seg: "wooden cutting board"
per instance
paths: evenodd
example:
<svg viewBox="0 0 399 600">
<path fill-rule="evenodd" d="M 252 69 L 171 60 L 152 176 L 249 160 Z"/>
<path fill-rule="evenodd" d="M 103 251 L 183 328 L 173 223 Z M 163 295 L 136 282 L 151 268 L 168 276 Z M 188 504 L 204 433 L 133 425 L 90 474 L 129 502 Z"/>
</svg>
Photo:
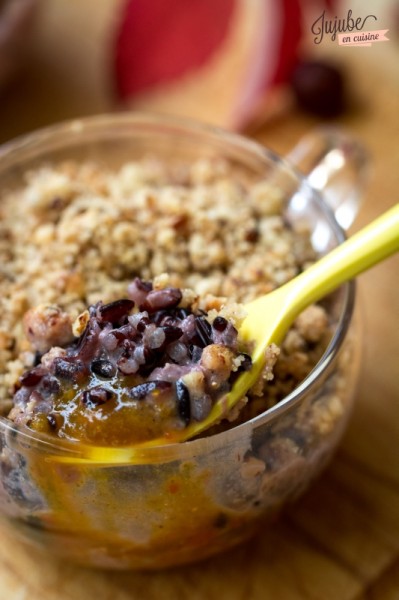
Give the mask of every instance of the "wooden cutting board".
<svg viewBox="0 0 399 600">
<path fill-rule="evenodd" d="M 151 574 L 94 571 L 62 563 L 51 557 L 27 550 L 1 526 L 0 552 L 0 600 L 178 600 L 182 599 L 199 600 L 398 600 L 399 596 L 399 345 L 398 327 L 399 307 L 399 255 L 360 277 L 360 308 L 363 320 L 363 363 L 354 413 L 347 434 L 333 463 L 312 488 L 276 525 L 240 548 L 202 564 Z M 349 72 L 356 108 L 339 121 L 362 139 L 373 157 L 374 168 L 369 189 L 354 229 L 366 223 L 398 201 L 399 179 L 399 81 L 389 77 L 389 66 L 370 63 L 365 49 L 345 49 L 345 64 Z M 6 139 L 20 132 L 21 118 L 26 130 L 51 119 L 40 102 L 44 92 L 35 88 L 35 68 L 34 64 L 24 87 L 16 87 L 1 103 L 2 124 L 1 137 Z M 283 154 L 316 122 L 293 112 L 282 120 L 269 123 L 255 137 Z M 64 116 L 69 116 L 68 97 L 66 93 Z M 397 54 L 391 66 L 397 68 Z M 30 113 L 25 113 L 29 97 Z"/>
</svg>

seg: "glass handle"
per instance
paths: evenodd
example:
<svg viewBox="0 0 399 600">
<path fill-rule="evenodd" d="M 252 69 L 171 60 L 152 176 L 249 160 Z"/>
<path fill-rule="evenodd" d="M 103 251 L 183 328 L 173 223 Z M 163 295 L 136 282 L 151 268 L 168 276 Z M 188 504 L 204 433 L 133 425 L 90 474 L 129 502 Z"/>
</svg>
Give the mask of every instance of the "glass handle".
<svg viewBox="0 0 399 600">
<path fill-rule="evenodd" d="M 360 142 L 339 128 L 325 126 L 316 129 L 302 139 L 289 153 L 286 158 L 292 165 L 303 173 L 312 187 L 321 192 L 325 200 L 332 209 L 339 224 L 346 230 L 350 227 L 358 212 L 363 191 L 368 178 L 368 159 L 366 151 Z"/>
</svg>

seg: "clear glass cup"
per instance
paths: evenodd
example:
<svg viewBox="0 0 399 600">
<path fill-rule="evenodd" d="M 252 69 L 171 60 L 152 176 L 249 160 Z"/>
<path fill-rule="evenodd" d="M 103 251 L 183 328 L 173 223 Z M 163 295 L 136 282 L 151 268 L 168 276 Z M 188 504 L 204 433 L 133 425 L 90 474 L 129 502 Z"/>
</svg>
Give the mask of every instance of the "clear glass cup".
<svg viewBox="0 0 399 600">
<path fill-rule="evenodd" d="M 328 309 L 334 326 L 330 341 L 322 358 L 307 378 L 281 402 L 249 421 L 217 434 L 178 444 L 144 449 L 131 460 L 117 448 L 91 452 L 90 448 L 14 427 L 6 418 L 0 417 L 0 513 L 26 543 L 38 543 L 52 553 L 86 565 L 115 568 L 152 569 L 181 564 L 205 558 L 245 540 L 276 515 L 283 506 L 301 494 L 329 460 L 343 433 L 350 413 L 359 360 L 359 345 L 353 325 L 355 286 L 352 281 L 335 292 L 328 300 Z M 116 166 L 150 152 L 169 162 L 221 156 L 250 181 L 267 179 L 282 190 L 287 200 L 286 218 L 289 223 L 302 219 L 311 227 L 313 244 L 318 254 L 323 254 L 344 240 L 345 235 L 327 201 L 341 208 L 347 226 L 353 217 L 364 172 L 364 153 L 355 142 L 335 130 L 319 131 L 291 153 L 290 159 L 308 171 L 308 178 L 301 176 L 293 165 L 256 143 L 240 136 L 190 122 L 150 115 L 126 114 L 90 118 L 55 126 L 18 139 L 0 148 L 0 189 L 20 188 L 24 172 L 46 162 L 55 163 L 65 159 L 84 160 L 93 159 L 108 166 Z M 324 196 L 308 183 L 312 177 L 315 185 L 326 190 Z"/>
</svg>

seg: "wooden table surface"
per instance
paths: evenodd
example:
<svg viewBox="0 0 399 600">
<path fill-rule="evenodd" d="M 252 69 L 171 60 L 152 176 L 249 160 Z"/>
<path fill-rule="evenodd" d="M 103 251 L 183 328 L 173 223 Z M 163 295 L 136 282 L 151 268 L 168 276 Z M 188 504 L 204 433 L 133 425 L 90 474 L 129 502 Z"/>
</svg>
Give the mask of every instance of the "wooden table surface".
<svg viewBox="0 0 399 600">
<path fill-rule="evenodd" d="M 155 574 L 107 572 L 89 570 L 61 563 L 53 558 L 29 552 L 7 533 L 1 529 L 0 560 L 0 600 L 128 600 L 183 600 L 236 600 L 399 600 L 399 303 L 399 256 L 395 256 L 359 278 L 359 304 L 363 325 L 363 360 L 354 413 L 348 431 L 332 464 L 307 493 L 270 531 L 262 532 L 249 543 L 209 562 Z M 363 225 L 398 201 L 399 179 L 399 76 L 390 76 L 389 68 L 397 68 L 398 48 L 389 52 L 391 67 L 368 59 L 367 49 L 344 49 L 355 107 L 338 121 L 358 136 L 369 149 L 373 163 L 371 182 L 354 229 Z M 46 79 L 41 68 L 33 60 L 25 81 L 17 84 L 0 100 L 0 137 L 3 141 L 25 131 L 58 119 L 90 112 L 90 105 L 70 101 L 67 88 L 54 92 L 58 103 L 52 107 L 46 92 Z M 314 120 L 292 111 L 289 115 L 265 125 L 254 136 L 280 153 L 284 153 L 315 124 Z"/>
</svg>

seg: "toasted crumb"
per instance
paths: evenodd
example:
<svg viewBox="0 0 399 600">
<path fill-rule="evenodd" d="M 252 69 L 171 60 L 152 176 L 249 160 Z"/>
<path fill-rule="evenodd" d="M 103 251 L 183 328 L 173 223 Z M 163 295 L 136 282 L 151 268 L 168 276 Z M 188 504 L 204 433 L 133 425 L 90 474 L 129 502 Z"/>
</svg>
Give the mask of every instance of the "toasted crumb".
<svg viewBox="0 0 399 600">
<path fill-rule="evenodd" d="M 68 313 L 64 312 L 57 306 L 46 304 L 42 304 L 29 310 L 24 316 L 23 323 L 25 335 L 36 350 L 40 352 L 45 352 L 53 346 L 60 346 L 72 341 L 73 337 L 71 319 Z"/>
<path fill-rule="evenodd" d="M 73 334 L 75 337 L 79 337 L 83 333 L 90 318 L 90 315 L 88 310 L 86 310 L 78 316 L 75 320 L 72 326 Z"/>
<path fill-rule="evenodd" d="M 204 348 L 201 358 L 201 365 L 205 368 L 215 372 L 215 378 L 220 378 L 224 379 L 232 370 L 234 354 L 229 349 L 224 346 L 217 344 L 212 344 Z"/>
<path fill-rule="evenodd" d="M 321 306 L 313 305 L 303 311 L 298 317 L 295 322 L 295 326 L 299 334 L 307 341 L 315 343 L 321 340 L 328 326 L 328 317 L 325 310 Z"/>
</svg>

